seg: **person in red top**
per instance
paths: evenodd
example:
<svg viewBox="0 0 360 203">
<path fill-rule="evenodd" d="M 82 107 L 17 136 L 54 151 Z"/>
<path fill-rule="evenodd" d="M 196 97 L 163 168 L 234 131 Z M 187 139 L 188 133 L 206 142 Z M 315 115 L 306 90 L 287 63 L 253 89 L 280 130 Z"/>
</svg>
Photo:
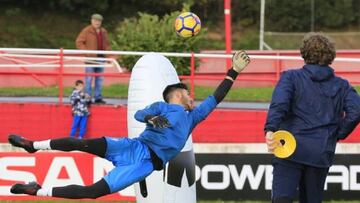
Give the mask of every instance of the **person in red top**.
<svg viewBox="0 0 360 203">
<path fill-rule="evenodd" d="M 103 28 L 102 25 L 103 17 L 99 14 L 93 14 L 91 18 L 91 25 L 86 26 L 79 34 L 76 40 L 76 48 L 83 50 L 111 50 L 107 29 Z M 102 89 L 103 76 L 95 76 L 95 86 L 94 95 L 95 103 L 105 104 L 101 93 Z M 91 96 L 92 96 L 92 84 L 93 76 L 86 76 L 85 81 L 85 92 Z M 104 71 L 103 67 L 86 67 L 86 73 L 103 73 Z M 86 54 L 86 56 L 91 57 L 105 57 L 105 55 L 97 54 L 99 55 L 93 54 Z"/>
</svg>

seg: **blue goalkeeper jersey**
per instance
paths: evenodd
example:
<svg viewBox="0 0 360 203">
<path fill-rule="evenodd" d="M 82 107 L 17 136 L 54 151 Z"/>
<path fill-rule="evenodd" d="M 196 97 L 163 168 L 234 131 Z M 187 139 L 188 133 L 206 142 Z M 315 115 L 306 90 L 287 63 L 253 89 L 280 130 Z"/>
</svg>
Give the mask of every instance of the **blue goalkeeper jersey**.
<svg viewBox="0 0 360 203">
<path fill-rule="evenodd" d="M 135 119 L 141 122 L 146 122 L 144 117 L 148 115 L 157 116 L 162 116 L 168 119 L 171 126 L 167 128 L 154 128 L 151 124 L 147 124 L 146 128 L 140 135 L 138 139 L 154 151 L 158 157 L 162 160 L 164 165 L 181 151 L 195 126 L 206 118 L 215 108 L 217 103 L 213 95 L 208 97 L 201 104 L 190 111 L 188 111 L 182 106 L 175 104 L 171 104 L 163 102 L 158 102 L 154 103 L 142 110 L 137 111 L 135 115 Z"/>
</svg>

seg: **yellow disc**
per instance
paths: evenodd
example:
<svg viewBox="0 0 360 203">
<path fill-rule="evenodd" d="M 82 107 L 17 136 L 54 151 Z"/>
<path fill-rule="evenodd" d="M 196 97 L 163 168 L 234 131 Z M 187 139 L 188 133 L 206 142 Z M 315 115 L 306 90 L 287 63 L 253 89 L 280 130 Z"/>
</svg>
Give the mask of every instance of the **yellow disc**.
<svg viewBox="0 0 360 203">
<path fill-rule="evenodd" d="M 280 131 L 276 131 L 273 135 L 274 139 L 281 144 L 274 149 L 274 155 L 279 158 L 286 158 L 292 155 L 294 152 L 296 148 L 296 142 L 295 138 L 290 132 L 283 130 L 278 130 Z"/>
</svg>

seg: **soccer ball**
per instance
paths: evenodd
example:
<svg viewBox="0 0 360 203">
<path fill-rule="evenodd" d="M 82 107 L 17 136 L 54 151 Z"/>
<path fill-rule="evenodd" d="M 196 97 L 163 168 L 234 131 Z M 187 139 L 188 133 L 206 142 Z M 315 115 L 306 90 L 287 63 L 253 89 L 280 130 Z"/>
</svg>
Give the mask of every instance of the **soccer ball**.
<svg viewBox="0 0 360 203">
<path fill-rule="evenodd" d="M 177 17 L 175 21 L 175 29 L 177 34 L 182 37 L 186 37 L 185 38 L 197 35 L 200 32 L 201 28 L 201 22 L 199 18 L 196 14 L 189 12 L 184 12 Z"/>
</svg>

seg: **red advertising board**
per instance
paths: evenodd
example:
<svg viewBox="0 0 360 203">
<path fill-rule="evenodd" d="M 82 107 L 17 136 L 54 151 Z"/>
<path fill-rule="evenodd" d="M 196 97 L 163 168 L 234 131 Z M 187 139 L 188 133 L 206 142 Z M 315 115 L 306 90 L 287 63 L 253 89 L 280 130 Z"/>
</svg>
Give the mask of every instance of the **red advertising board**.
<svg viewBox="0 0 360 203">
<path fill-rule="evenodd" d="M 2 152 L 0 155 L 0 201 L 10 200 L 36 200 L 55 199 L 49 198 L 21 195 L 13 195 L 9 193 L 11 185 L 17 182 L 27 182 L 36 180 L 44 187 L 62 186 L 71 184 L 88 185 L 93 183 L 100 179 L 105 173 L 113 168 L 112 164 L 103 159 L 85 153 L 77 152 L 66 153 L 60 152 L 39 152 L 34 154 L 30 154 L 23 152 Z M 249 153 L 196 153 L 196 187 L 198 200 L 212 200 L 217 199 L 233 201 L 247 200 L 268 201 L 271 197 L 272 171 L 271 160 L 273 156 L 269 154 Z M 334 164 L 330 169 L 325 186 L 324 200 L 358 200 L 360 197 L 360 182 L 359 178 L 360 172 L 360 156 L 358 153 L 336 154 Z M 97 200 L 106 202 L 113 201 L 135 201 L 133 187 L 130 187 L 120 192 L 97 199 Z"/>
<path fill-rule="evenodd" d="M 72 184 L 89 185 L 99 180 L 109 171 L 114 167 L 111 162 L 89 154 L 73 152 L 72 153 L 52 152 L 40 152 L 33 154 L 29 154 L 21 152 L 0 152 L 0 200 L 30 200 L 42 198 L 43 197 L 39 197 L 20 195 L 14 195 L 10 194 L 10 187 L 14 184 L 20 182 L 25 182 L 36 181 L 44 187 L 51 187 L 62 186 Z M 128 188 L 118 193 L 99 198 L 98 200 L 109 201 L 131 201 L 135 200 L 133 187 L 128 187 Z"/>
</svg>

